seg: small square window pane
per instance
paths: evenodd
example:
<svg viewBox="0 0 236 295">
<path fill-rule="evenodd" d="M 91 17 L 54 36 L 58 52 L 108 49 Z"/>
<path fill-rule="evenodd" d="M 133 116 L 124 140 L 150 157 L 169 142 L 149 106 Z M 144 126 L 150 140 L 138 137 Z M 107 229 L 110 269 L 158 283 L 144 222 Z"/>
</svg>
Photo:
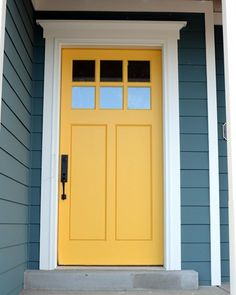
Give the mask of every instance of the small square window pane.
<svg viewBox="0 0 236 295">
<path fill-rule="evenodd" d="M 73 80 L 74 82 L 83 81 L 95 81 L 95 61 L 93 60 L 74 60 L 73 63 Z"/>
<path fill-rule="evenodd" d="M 128 61 L 128 82 L 150 82 L 150 61 Z"/>
<path fill-rule="evenodd" d="M 122 109 L 123 105 L 123 88 L 121 87 L 101 87 L 100 90 L 100 108 L 103 109 Z"/>
<path fill-rule="evenodd" d="M 106 60 L 108 61 L 101 61 L 100 64 L 100 81 L 103 82 L 121 82 L 122 80 L 122 61 L 112 61 Z"/>
<path fill-rule="evenodd" d="M 95 87 L 72 87 L 72 109 L 94 109 L 95 107 Z"/>
<path fill-rule="evenodd" d="M 129 87 L 128 90 L 128 109 L 150 109 L 151 107 L 151 101 L 150 88 L 148 87 Z"/>
</svg>

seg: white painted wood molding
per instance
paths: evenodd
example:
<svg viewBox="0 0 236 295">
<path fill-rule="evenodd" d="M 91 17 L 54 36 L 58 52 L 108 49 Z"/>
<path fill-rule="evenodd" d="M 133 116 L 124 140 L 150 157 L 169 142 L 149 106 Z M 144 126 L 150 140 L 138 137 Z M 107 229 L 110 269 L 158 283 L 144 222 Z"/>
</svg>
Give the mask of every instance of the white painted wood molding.
<svg viewBox="0 0 236 295">
<path fill-rule="evenodd" d="M 223 0 L 223 19 L 224 41 L 225 72 L 225 80 L 226 102 L 227 133 L 228 161 L 228 170 L 229 206 L 229 237 L 230 259 L 230 294 L 236 294 L 236 279 L 235 281 L 236 273 L 236 86 L 235 79 L 236 59 L 235 52 L 236 54 L 235 14 L 235 0 Z"/>
</svg>

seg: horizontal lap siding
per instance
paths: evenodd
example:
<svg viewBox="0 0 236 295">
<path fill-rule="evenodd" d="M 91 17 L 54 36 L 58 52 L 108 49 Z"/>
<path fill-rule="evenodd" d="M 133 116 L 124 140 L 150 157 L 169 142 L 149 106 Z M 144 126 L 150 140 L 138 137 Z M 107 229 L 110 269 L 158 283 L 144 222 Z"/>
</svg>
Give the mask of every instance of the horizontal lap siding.
<svg viewBox="0 0 236 295">
<path fill-rule="evenodd" d="M 229 244 L 228 221 L 228 192 L 227 169 L 227 145 L 226 141 L 222 138 L 222 124 L 224 124 L 226 120 L 225 107 L 225 98 L 224 75 L 224 65 L 223 42 L 223 34 L 221 26 L 216 26 L 215 29 L 216 58 L 217 85 L 218 112 L 218 134 L 219 138 L 218 142 L 219 146 L 219 152 L 220 192 L 220 212 L 221 234 L 221 257 L 222 279 L 223 282 L 229 282 Z"/>
<path fill-rule="evenodd" d="M 34 35 L 33 10 L 30 1 L 26 0 L 19 1 L 13 0 L 8 0 L 7 4 L 4 58 L 2 104 L 2 118 L 0 136 L 0 238 L 0 295 L 9 295 L 18 294 L 23 286 L 23 275 L 28 263 L 29 195 L 31 164 L 30 158 L 31 146 L 31 104 L 33 88 L 33 59 Z"/>
<path fill-rule="evenodd" d="M 42 144 L 42 127 L 43 105 L 43 97 L 44 63 L 44 45 L 43 32 L 41 28 L 37 25 L 36 32 L 34 54 L 33 88 L 32 111 L 32 126 L 31 149 L 31 176 L 30 199 L 30 206 L 29 245 L 29 269 L 39 269 L 39 247 L 40 219 L 40 214 L 41 170 Z"/>
<path fill-rule="evenodd" d="M 180 131 L 181 153 L 181 209 L 182 215 L 181 221 L 182 247 L 182 269 L 193 269 L 199 272 L 199 276 L 200 284 L 206 285 L 210 284 L 211 279 L 210 272 L 210 231 L 209 208 L 209 167 L 208 144 L 207 92 L 206 67 L 204 20 L 203 15 L 199 15 L 192 18 L 187 18 L 188 24 L 186 28 L 182 29 L 179 44 L 179 84 L 180 106 Z"/>
</svg>

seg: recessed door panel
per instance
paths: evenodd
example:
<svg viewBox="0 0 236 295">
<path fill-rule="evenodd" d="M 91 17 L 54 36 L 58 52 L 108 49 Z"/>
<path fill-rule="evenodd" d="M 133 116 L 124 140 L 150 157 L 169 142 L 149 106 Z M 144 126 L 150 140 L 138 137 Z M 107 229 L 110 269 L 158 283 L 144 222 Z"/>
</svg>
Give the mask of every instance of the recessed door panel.
<svg viewBox="0 0 236 295">
<path fill-rule="evenodd" d="M 89 126 L 72 126 L 71 143 L 71 180 L 70 211 L 70 239 L 75 240 L 104 240 L 106 237 L 106 157 L 106 126 L 87 125 Z"/>
<path fill-rule="evenodd" d="M 116 189 L 116 240 L 151 240 L 152 236 L 152 165 L 151 126 L 139 126 L 117 126 L 116 147 Z"/>
</svg>

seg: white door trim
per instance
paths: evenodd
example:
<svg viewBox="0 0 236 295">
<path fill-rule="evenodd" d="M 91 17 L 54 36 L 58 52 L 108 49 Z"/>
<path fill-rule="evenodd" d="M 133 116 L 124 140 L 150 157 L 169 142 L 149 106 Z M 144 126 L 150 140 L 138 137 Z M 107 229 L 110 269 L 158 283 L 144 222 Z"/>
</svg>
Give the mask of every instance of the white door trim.
<svg viewBox="0 0 236 295">
<path fill-rule="evenodd" d="M 45 64 L 44 107 L 43 130 L 42 165 L 41 196 L 40 264 L 40 269 L 55 269 L 57 265 L 57 257 L 58 183 L 59 141 L 60 95 L 60 73 L 61 47 L 104 47 L 163 48 L 163 73 L 164 131 L 164 194 L 165 204 L 164 213 L 165 235 L 164 242 L 165 268 L 169 270 L 181 270 L 181 226 L 180 203 L 180 153 L 179 130 L 179 106 L 177 41 L 179 37 L 179 31 L 187 22 L 137 22 L 115 21 L 39 21 L 40 25 L 44 28 L 44 35 L 46 39 Z"/>
<path fill-rule="evenodd" d="M 3 70 L 4 52 L 4 47 L 5 41 L 4 43 L 5 37 L 5 28 L 6 10 L 6 0 L 2 0 L 1 2 L 0 0 L 0 123 L 1 123 L 1 113 L 2 95 L 2 88 Z M 1 128 L 1 124 L 0 124 L 0 128 Z"/>
</svg>

